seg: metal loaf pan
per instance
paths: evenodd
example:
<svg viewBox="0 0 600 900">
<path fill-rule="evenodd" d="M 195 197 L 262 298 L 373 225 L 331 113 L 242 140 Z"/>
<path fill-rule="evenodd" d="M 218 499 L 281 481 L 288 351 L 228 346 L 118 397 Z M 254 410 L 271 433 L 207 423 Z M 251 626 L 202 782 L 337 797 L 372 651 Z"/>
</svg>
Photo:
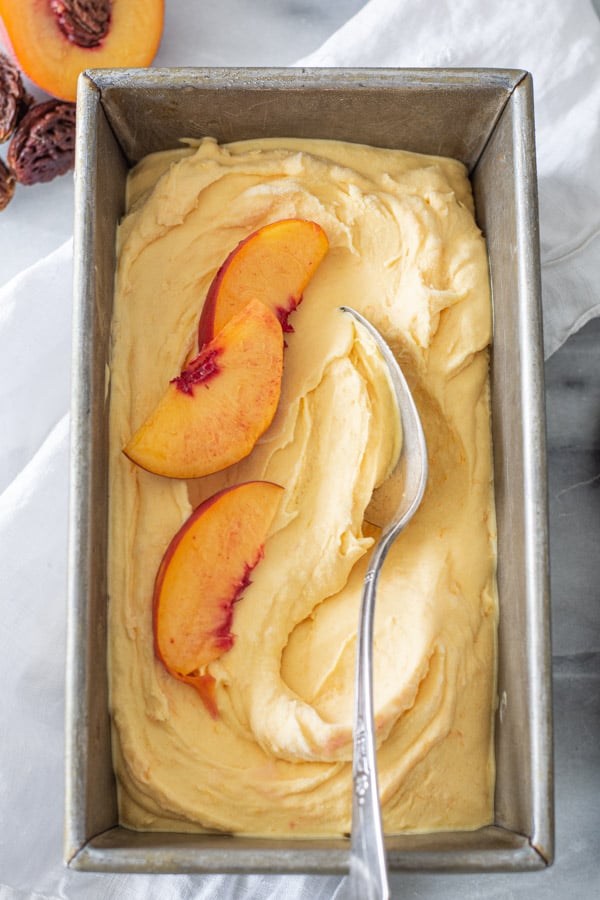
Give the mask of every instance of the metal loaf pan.
<svg viewBox="0 0 600 900">
<path fill-rule="evenodd" d="M 466 163 L 471 174 L 478 220 L 488 242 L 494 305 L 494 333 L 491 380 L 499 554 L 498 573 L 500 604 L 495 823 L 479 831 L 392 836 L 386 839 L 390 869 L 474 871 L 539 869 L 551 863 L 553 852 L 553 812 L 547 514 L 539 257 L 532 82 L 527 72 L 514 70 L 258 69 L 91 70 L 80 78 L 76 169 L 75 284 L 67 686 L 65 862 L 81 870 L 156 872 L 342 872 L 347 869 L 349 845 L 345 840 L 262 840 L 221 835 L 135 833 L 118 825 L 115 778 L 112 771 L 106 664 L 107 444 L 107 401 L 105 387 L 115 263 L 115 229 L 123 210 L 127 170 L 148 152 L 177 146 L 181 137 L 215 136 L 221 142 L 266 136 L 331 138 L 455 157 Z"/>
</svg>

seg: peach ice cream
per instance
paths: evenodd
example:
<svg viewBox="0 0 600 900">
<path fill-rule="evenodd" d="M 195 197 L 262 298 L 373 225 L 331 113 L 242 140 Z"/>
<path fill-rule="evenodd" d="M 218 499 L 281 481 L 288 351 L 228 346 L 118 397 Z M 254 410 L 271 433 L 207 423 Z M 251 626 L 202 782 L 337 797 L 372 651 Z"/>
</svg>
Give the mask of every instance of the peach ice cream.
<svg viewBox="0 0 600 900">
<path fill-rule="evenodd" d="M 198 145 L 147 157 L 129 175 L 127 212 L 118 231 L 118 262 L 109 381 L 111 440 L 110 473 L 109 653 L 113 750 L 122 824 L 141 830 L 217 830 L 256 835 L 334 835 L 350 831 L 355 636 L 362 580 L 377 531 L 364 517 L 373 489 L 385 479 L 400 442 L 399 429 L 384 363 L 370 338 L 339 306 L 353 306 L 381 331 L 400 361 L 422 417 L 430 459 L 429 483 L 420 509 L 390 551 L 380 578 L 375 626 L 374 677 L 380 789 L 385 830 L 394 832 L 477 828 L 493 821 L 496 630 L 495 535 L 488 372 L 492 317 L 485 243 L 475 221 L 470 184 L 463 165 L 453 160 L 337 142 L 289 139 L 246 141 L 223 146 L 207 138 Z M 198 349 L 198 329 L 216 321 L 203 307 L 218 271 L 236 246 L 273 222 L 298 219 L 319 224 L 329 248 L 288 311 L 280 394 L 275 416 L 245 457 L 204 477 L 164 477 L 134 464 L 122 451 Z M 152 601 L 156 575 L 169 544 L 200 504 L 236 484 L 268 482 L 283 487 L 259 560 L 232 611 L 230 648 L 204 664 L 218 713 L 215 717 L 191 685 L 171 676 L 154 651 Z"/>
</svg>

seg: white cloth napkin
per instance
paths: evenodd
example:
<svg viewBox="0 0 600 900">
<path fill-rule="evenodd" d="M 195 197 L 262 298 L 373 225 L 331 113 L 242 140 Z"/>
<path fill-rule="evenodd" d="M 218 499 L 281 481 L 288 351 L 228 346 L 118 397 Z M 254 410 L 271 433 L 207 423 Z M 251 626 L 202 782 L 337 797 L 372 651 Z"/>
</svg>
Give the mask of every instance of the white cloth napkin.
<svg viewBox="0 0 600 900">
<path fill-rule="evenodd" d="M 71 240 L 0 288 L 0 662 L 0 714 L 4 729 L 0 749 L 0 899 L 125 897 L 131 900 L 203 898 L 330 898 L 340 880 L 334 877 L 118 876 L 75 873 L 62 866 L 63 772 L 63 732 L 71 289 L 72 245 Z M 525 68 L 533 73 L 536 105 L 546 355 L 552 354 L 569 335 L 600 310 L 600 24 L 588 0 L 420 0 L 372 0 L 315 53 L 301 61 L 301 65 L 372 66 L 480 66 Z M 448 897 L 448 885 L 442 885 L 428 896 Z"/>
</svg>

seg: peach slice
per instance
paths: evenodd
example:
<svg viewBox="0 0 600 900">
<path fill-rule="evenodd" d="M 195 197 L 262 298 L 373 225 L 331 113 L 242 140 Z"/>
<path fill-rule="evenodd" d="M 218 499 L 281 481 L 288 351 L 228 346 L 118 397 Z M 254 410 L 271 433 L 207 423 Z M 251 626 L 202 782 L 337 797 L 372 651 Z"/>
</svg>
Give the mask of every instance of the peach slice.
<svg viewBox="0 0 600 900">
<path fill-rule="evenodd" d="M 149 65 L 157 52 L 163 30 L 164 0 L 104 0 L 94 6 L 65 0 L 0 0 L 0 13 L 6 45 L 26 75 L 42 89 L 59 98 L 70 101 L 75 101 L 78 75 L 87 68 L 110 67 L 137 67 Z"/>
<path fill-rule="evenodd" d="M 315 222 L 298 219 L 287 219 L 274 222 L 259 229 L 240 242 L 227 258 L 216 274 L 208 291 L 199 324 L 199 347 L 211 340 L 232 316 L 250 299 L 255 297 L 271 308 L 279 318 L 283 331 L 293 331 L 288 322 L 289 315 L 301 301 L 303 292 L 328 249 L 328 239 L 322 228 Z"/>
<path fill-rule="evenodd" d="M 280 396 L 283 361 L 283 335 L 278 319 L 272 311 L 261 302 L 253 300 L 237 313 L 170 384 L 158 405 L 124 448 L 125 454 L 138 465 L 156 474 L 177 478 L 195 478 L 221 470 L 247 456 L 273 419 Z"/>
<path fill-rule="evenodd" d="M 283 488 L 271 482 L 255 481 L 224 489 L 206 500 L 194 511 L 171 541 L 165 553 L 156 576 L 153 599 L 153 623 L 155 652 L 170 674 L 196 688 L 213 718 L 217 715 L 213 676 L 205 670 L 207 665 L 232 648 L 235 638 L 231 630 L 234 605 L 250 582 L 250 574 L 264 554 L 264 544 L 279 505 Z"/>
</svg>

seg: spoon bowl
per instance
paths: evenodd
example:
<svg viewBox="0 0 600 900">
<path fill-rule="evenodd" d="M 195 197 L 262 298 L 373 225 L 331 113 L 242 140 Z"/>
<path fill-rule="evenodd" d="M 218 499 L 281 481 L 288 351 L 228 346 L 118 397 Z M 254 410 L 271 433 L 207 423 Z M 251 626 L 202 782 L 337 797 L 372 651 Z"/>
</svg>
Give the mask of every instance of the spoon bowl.
<svg viewBox="0 0 600 900">
<path fill-rule="evenodd" d="M 378 784 L 373 712 L 373 628 L 376 593 L 379 574 L 392 543 L 411 519 L 421 502 L 428 477 L 428 462 L 425 438 L 419 415 L 404 375 L 387 343 L 377 329 L 353 308 L 343 306 L 341 310 L 352 315 L 372 336 L 387 365 L 399 412 L 403 435 L 402 447 L 396 466 L 384 484 L 374 494 L 368 512 L 370 521 L 382 528 L 381 536 L 373 549 L 363 585 L 357 637 L 353 739 L 353 774 L 352 825 L 349 875 L 346 886 L 346 896 L 355 900 L 388 900 L 389 889 Z"/>
</svg>

